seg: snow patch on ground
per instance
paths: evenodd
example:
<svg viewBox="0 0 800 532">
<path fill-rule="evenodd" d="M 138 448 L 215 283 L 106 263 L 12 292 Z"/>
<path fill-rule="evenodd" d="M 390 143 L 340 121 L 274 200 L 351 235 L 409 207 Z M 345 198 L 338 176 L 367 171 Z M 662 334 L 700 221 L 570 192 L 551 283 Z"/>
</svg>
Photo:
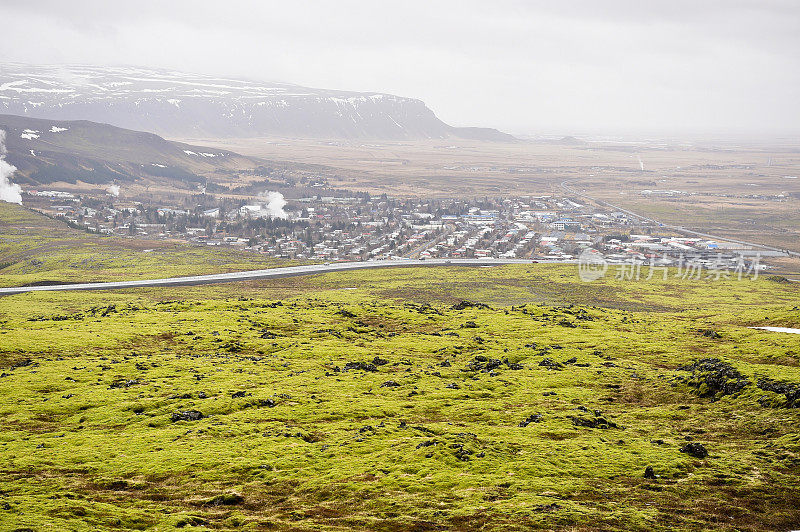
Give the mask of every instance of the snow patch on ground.
<svg viewBox="0 0 800 532">
<path fill-rule="evenodd" d="M 40 135 L 39 134 L 40 132 L 36 130 L 25 129 L 21 135 L 20 134 L 20 138 L 28 140 L 38 139 Z"/>
<path fill-rule="evenodd" d="M 51 127 L 49 131 L 52 133 L 57 133 L 61 132 L 68 131 L 69 128 L 64 128 L 53 125 Z"/>
<path fill-rule="evenodd" d="M 752 329 L 757 329 L 769 331 L 774 332 L 779 332 L 795 334 L 800 334 L 800 328 L 777 327 L 767 326 L 762 327 L 748 327 Z"/>
</svg>

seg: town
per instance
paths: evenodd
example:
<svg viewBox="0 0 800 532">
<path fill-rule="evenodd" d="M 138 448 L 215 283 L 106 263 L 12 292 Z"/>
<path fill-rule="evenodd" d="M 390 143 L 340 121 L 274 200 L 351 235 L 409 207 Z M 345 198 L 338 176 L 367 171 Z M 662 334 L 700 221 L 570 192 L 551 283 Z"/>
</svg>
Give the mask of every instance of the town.
<svg viewBox="0 0 800 532">
<path fill-rule="evenodd" d="M 763 253 L 742 244 L 682 235 L 640 218 L 565 195 L 522 196 L 515 198 L 486 198 L 469 200 L 403 199 L 327 189 L 328 195 L 285 199 L 279 191 L 247 198 L 217 197 L 203 191 L 184 198 L 180 206 L 122 198 L 117 187 L 109 187 L 108 194 L 92 195 L 49 190 L 27 191 L 25 203 L 38 211 L 86 231 L 136 238 L 181 240 L 199 246 L 226 246 L 282 259 L 336 261 L 450 258 L 515 258 L 536 261 L 574 261 L 587 252 L 611 264 L 647 264 L 675 267 L 689 261 L 710 269 L 741 269 L 744 263 L 751 272 Z"/>
</svg>

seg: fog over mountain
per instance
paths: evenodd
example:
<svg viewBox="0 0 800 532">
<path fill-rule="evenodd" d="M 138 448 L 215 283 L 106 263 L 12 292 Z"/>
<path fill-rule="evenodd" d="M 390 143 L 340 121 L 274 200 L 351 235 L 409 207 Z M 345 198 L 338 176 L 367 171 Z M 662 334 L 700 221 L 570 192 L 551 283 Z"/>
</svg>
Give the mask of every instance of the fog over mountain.
<svg viewBox="0 0 800 532">
<path fill-rule="evenodd" d="M 483 140 L 512 141 L 513 137 L 489 128 L 455 128 L 443 122 L 420 100 L 387 94 L 338 91 L 303 87 L 284 83 L 267 83 L 133 67 L 39 66 L 3 63 L 0 67 L 0 113 L 61 120 L 83 119 L 175 137 L 243 137 L 276 135 L 280 136 L 391 139 L 472 138 Z"/>
<path fill-rule="evenodd" d="M 677 134 L 797 134 L 800 130 L 800 99 L 795 97 L 800 75 L 800 2 L 788 0 L 665 0 L 646 2 L 630 0 L 498 1 L 460 0 L 381 2 L 359 0 L 278 2 L 194 0 L 115 2 L 96 0 L 5 0 L 0 3 L 0 20 L 5 21 L 0 47 L 1 61 L 34 64 L 140 65 L 238 79 L 277 80 L 308 86 L 350 91 L 371 91 L 421 98 L 446 124 L 491 126 L 513 134 L 577 135 L 630 133 Z"/>
</svg>

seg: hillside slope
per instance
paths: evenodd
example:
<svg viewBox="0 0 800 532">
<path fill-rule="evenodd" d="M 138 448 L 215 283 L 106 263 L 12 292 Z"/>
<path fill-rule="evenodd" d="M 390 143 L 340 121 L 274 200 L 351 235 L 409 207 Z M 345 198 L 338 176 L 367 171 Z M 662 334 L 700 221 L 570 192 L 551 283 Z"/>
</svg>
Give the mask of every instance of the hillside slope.
<svg viewBox="0 0 800 532">
<path fill-rule="evenodd" d="M 513 137 L 493 129 L 481 128 L 455 128 L 443 122 L 420 100 L 379 93 L 362 93 L 309 88 L 290 84 L 255 82 L 140 68 L 68 66 L 38 66 L 0 63 L 0 112 L 62 120 L 84 119 L 176 137 L 248 137 L 273 135 L 286 136 L 340 138 L 419 139 L 458 137 L 497 141 L 514 141 Z"/>
<path fill-rule="evenodd" d="M 797 325 L 798 286 L 774 283 L 765 278 L 745 282 L 679 279 L 624 281 L 609 276 L 595 283 L 581 283 L 573 266 L 537 264 L 483 269 L 365 271 L 231 285 L 96 292 L 29 294 L 0 298 L 0 521 L 8 530 L 414 530 L 737 531 L 794 530 L 800 525 L 798 370 L 796 336 L 749 329 L 752 324 Z M 485 304 L 458 301 L 465 296 Z"/>
<path fill-rule="evenodd" d="M 0 115 L 0 130 L 4 130 L 8 161 L 19 169 L 14 178 L 15 182 L 25 185 L 42 185 L 57 181 L 64 182 L 108 183 L 113 181 L 126 182 L 142 177 L 161 178 L 193 182 L 203 181 L 198 175 L 223 170 L 230 170 L 257 166 L 257 161 L 229 151 L 199 147 L 168 141 L 154 134 L 124 129 L 109 125 L 87 121 L 69 121 L 33 118 L 10 115 Z"/>
</svg>

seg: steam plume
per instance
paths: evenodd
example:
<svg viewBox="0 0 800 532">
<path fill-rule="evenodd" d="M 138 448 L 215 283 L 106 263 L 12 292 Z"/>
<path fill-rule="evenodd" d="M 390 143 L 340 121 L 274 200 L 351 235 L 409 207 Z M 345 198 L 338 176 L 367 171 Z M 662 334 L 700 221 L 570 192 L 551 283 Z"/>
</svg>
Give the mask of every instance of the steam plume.
<svg viewBox="0 0 800 532">
<path fill-rule="evenodd" d="M 115 197 L 118 197 L 120 193 L 120 189 L 121 190 L 119 185 L 111 184 L 113 185 L 108 186 L 106 190 L 109 194 Z"/>
<path fill-rule="evenodd" d="M 270 191 L 270 192 L 259 194 L 259 197 L 266 199 L 267 202 L 265 208 L 271 218 L 279 218 L 284 219 L 288 217 L 288 215 L 284 210 L 284 208 L 287 203 L 282 193 L 274 191 Z"/>
<path fill-rule="evenodd" d="M 22 190 L 20 186 L 9 181 L 9 179 L 17 169 L 5 160 L 6 151 L 5 144 L 5 131 L 0 129 L 0 201 L 4 201 L 12 203 L 22 204 L 22 198 L 21 194 Z"/>
</svg>

